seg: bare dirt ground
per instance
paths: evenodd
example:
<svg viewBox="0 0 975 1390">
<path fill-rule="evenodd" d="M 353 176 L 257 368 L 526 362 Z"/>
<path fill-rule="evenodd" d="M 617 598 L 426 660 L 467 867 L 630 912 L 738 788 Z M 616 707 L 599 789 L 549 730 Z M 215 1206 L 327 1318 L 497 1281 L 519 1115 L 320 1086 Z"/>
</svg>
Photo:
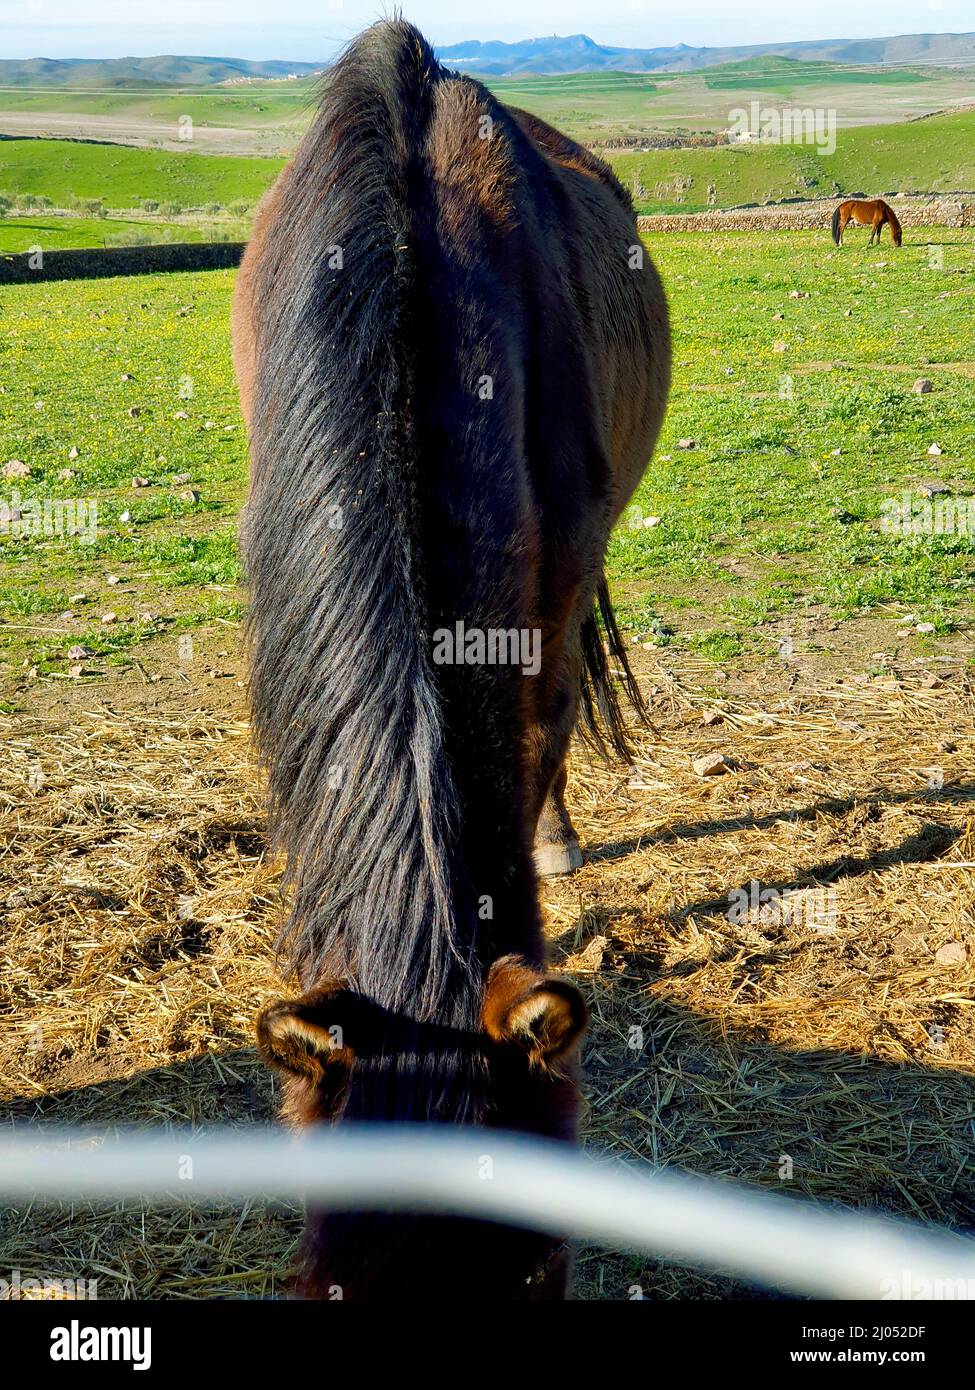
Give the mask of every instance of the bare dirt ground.
<svg viewBox="0 0 975 1390">
<path fill-rule="evenodd" d="M 722 669 L 705 660 L 634 648 L 655 728 L 639 735 L 633 768 L 603 765 L 578 749 L 569 794 L 588 862 L 574 877 L 542 883 L 554 961 L 587 992 L 593 1019 L 585 1050 L 587 1144 L 604 1153 L 968 1228 L 975 1224 L 971 1147 L 975 1112 L 975 695 L 966 648 L 956 643 L 936 658 L 875 661 L 876 627 L 846 623 L 797 659 L 741 660 Z M 236 629 L 222 627 L 199 639 L 189 666 L 161 639 L 135 669 L 85 684 L 48 680 L 13 693 L 21 712 L 0 717 L 6 752 L 0 771 L 1 1112 L 6 1125 L 82 1124 L 94 1127 L 267 1123 L 274 1114 L 274 1088 L 251 1043 L 255 1011 L 284 987 L 273 966 L 277 870 L 266 854 L 261 796 L 251 759 Z M 36 1278 L 98 1277 L 100 1297 L 256 1297 L 279 1293 L 301 1221 L 297 1208 L 255 1200 L 247 1209 L 36 1208 L 0 1216 L 0 1264 Z M 588 1299 L 719 1297 L 745 1292 L 724 1275 L 696 1273 L 625 1253 L 581 1251 L 575 1296 Z M 726 771 L 702 778 L 693 762 L 720 753 Z"/>
</svg>

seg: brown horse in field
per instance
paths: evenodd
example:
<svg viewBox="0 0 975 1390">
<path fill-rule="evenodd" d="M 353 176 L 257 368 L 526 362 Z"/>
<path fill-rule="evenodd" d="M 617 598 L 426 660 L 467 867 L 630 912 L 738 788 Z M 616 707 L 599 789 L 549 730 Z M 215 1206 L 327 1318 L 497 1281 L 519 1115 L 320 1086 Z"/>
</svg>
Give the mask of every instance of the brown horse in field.
<svg viewBox="0 0 975 1390">
<path fill-rule="evenodd" d="M 601 569 L 608 536 L 645 468 L 662 421 L 669 382 L 669 322 L 660 280 L 640 243 L 629 198 L 606 165 L 533 116 L 501 106 L 480 83 L 442 69 L 421 34 L 403 21 L 382 21 L 358 37 L 329 74 L 318 113 L 292 161 L 263 202 L 236 286 L 233 329 L 235 365 L 250 434 L 251 486 L 241 535 L 250 587 L 251 702 L 276 841 L 286 853 L 291 903 L 280 946 L 306 993 L 264 1011 L 257 1029 L 263 1056 L 284 1075 L 284 1114 L 298 1126 L 333 1120 L 469 1124 L 573 1140 L 578 1097 L 576 1055 L 587 1012 L 576 987 L 547 973 L 537 886 L 538 867 L 571 868 L 579 849 L 562 800 L 566 750 L 576 718 L 623 750 L 622 720 L 593 608 L 598 606 L 615 664 L 628 672 Z M 470 1219 L 310 1212 L 297 1287 L 307 1297 L 460 1299 L 562 1296 L 568 1271 L 564 1240 Z"/>
<path fill-rule="evenodd" d="M 871 233 L 868 245 L 872 245 L 875 237 L 879 244 L 884 225 L 889 224 L 894 245 L 899 247 L 902 243 L 902 227 L 892 208 L 882 199 L 861 201 L 857 200 L 848 200 L 842 203 L 835 209 L 832 219 L 832 236 L 835 244 L 841 247 L 845 228 L 851 222 L 856 226 L 870 227 Z"/>
</svg>

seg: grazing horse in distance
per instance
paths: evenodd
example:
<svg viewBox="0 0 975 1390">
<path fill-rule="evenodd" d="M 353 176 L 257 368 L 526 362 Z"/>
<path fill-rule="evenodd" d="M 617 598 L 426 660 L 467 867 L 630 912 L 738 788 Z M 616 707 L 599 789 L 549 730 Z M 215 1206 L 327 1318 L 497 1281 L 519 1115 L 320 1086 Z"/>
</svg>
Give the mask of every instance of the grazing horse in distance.
<svg viewBox="0 0 975 1390">
<path fill-rule="evenodd" d="M 253 726 L 267 776 L 274 841 L 285 853 L 289 905 L 279 947 L 305 992 L 267 1007 L 257 1023 L 263 1057 L 283 1075 L 284 1116 L 298 1126 L 334 1121 L 475 1125 L 573 1141 L 578 1103 L 577 1054 L 587 1010 L 577 989 L 547 971 L 534 856 L 569 868 L 575 839 L 562 799 L 565 754 L 576 719 L 623 751 L 622 722 L 600 624 L 617 668 L 628 669 L 601 568 L 608 537 L 648 463 L 665 411 L 670 361 L 668 314 L 660 281 L 638 236 L 630 198 L 604 163 L 533 116 L 503 107 L 480 83 L 443 69 L 418 30 L 397 19 L 365 30 L 330 71 L 313 124 L 261 207 L 236 284 L 233 318 L 234 361 L 250 439 L 251 479 L 241 538 L 250 591 L 249 637 Z M 564 1233 L 527 1233 L 467 1218 L 309 1211 L 296 1286 L 305 1297 L 474 1301 L 564 1296 L 568 1268 Z"/>
<path fill-rule="evenodd" d="M 871 233 L 868 245 L 872 245 L 875 237 L 879 244 L 884 225 L 889 224 L 894 245 L 900 247 L 902 243 L 902 227 L 893 209 L 883 199 L 869 200 L 846 200 L 834 210 L 832 221 L 832 237 L 836 246 L 841 246 L 845 229 L 850 222 L 857 226 L 870 227 Z"/>
</svg>

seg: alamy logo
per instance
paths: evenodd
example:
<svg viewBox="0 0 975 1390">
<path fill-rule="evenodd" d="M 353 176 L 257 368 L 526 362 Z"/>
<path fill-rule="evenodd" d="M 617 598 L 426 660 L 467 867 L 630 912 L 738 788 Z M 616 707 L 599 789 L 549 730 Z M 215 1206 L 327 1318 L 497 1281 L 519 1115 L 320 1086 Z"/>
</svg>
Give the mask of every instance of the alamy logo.
<svg viewBox="0 0 975 1390">
<path fill-rule="evenodd" d="M 884 500 L 881 507 L 880 528 L 884 534 L 904 537 L 921 536 L 975 536 L 975 498 L 937 495 L 930 498 L 916 496 L 906 491 L 901 498 L 889 498 Z"/>
<path fill-rule="evenodd" d="M 36 1294 L 58 1298 L 68 1298 L 76 1300 L 97 1300 L 98 1279 L 76 1278 L 23 1277 L 19 1269 L 13 1269 L 9 1278 L 0 1278 L 0 1301 L 17 1300 L 23 1296 Z"/>
<path fill-rule="evenodd" d="M 820 155 L 832 156 L 836 151 L 837 112 L 833 108 L 765 107 L 753 100 L 748 108 L 735 108 L 729 114 L 728 140 L 733 143 L 746 143 L 754 141 L 778 144 L 808 144 L 817 146 Z"/>
<path fill-rule="evenodd" d="M 754 879 L 747 886 L 729 892 L 726 918 L 733 923 L 757 923 L 806 929 L 822 933 L 832 933 L 836 927 L 836 894 L 833 888 L 786 889 L 764 888 Z"/>
<path fill-rule="evenodd" d="M 461 619 L 455 623 L 453 628 L 440 628 L 433 632 L 433 660 L 436 665 L 505 665 L 520 666 L 524 675 L 538 675 L 541 662 L 541 634 L 539 629 L 490 629 L 467 628 Z"/>
<path fill-rule="evenodd" d="M 96 540 L 98 515 L 97 502 L 92 498 L 68 498 L 22 499 L 15 489 L 8 502 L 0 498 L 0 534 L 17 538 L 65 536 L 78 536 L 83 544 L 91 544 Z"/>
<path fill-rule="evenodd" d="M 75 1318 L 68 1325 L 52 1328 L 50 1358 L 54 1361 L 90 1362 L 95 1361 L 130 1361 L 134 1370 L 145 1370 L 151 1367 L 151 1327 L 82 1326 Z"/>
</svg>

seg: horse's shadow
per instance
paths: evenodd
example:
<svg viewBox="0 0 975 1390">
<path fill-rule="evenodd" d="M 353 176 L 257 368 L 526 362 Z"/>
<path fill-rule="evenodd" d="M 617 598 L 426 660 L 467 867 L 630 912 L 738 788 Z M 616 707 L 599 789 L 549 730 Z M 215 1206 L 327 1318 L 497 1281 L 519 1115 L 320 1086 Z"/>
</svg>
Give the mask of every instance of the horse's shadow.
<svg viewBox="0 0 975 1390">
<path fill-rule="evenodd" d="M 760 815 L 746 814 L 697 822 L 671 823 L 657 832 L 630 839 L 593 844 L 585 847 L 585 860 L 595 864 L 624 858 L 645 848 L 687 840 L 692 841 L 749 829 L 766 830 L 781 822 L 810 822 L 824 815 L 839 816 L 859 807 L 867 809 L 926 802 L 933 807 L 940 805 L 957 805 L 975 801 L 975 784 L 951 783 L 928 796 L 916 791 L 822 799 L 805 807 L 774 810 Z M 959 835 L 932 822 L 931 836 L 932 846 L 939 838 L 935 831 L 943 832 L 945 840 L 930 852 L 916 853 L 926 846 L 913 844 L 919 837 L 907 837 L 900 857 L 897 850 L 883 851 L 874 858 L 859 860 L 843 856 L 829 864 L 810 869 L 803 879 L 867 872 L 871 868 L 884 868 L 900 862 L 917 862 L 942 854 Z"/>
</svg>

